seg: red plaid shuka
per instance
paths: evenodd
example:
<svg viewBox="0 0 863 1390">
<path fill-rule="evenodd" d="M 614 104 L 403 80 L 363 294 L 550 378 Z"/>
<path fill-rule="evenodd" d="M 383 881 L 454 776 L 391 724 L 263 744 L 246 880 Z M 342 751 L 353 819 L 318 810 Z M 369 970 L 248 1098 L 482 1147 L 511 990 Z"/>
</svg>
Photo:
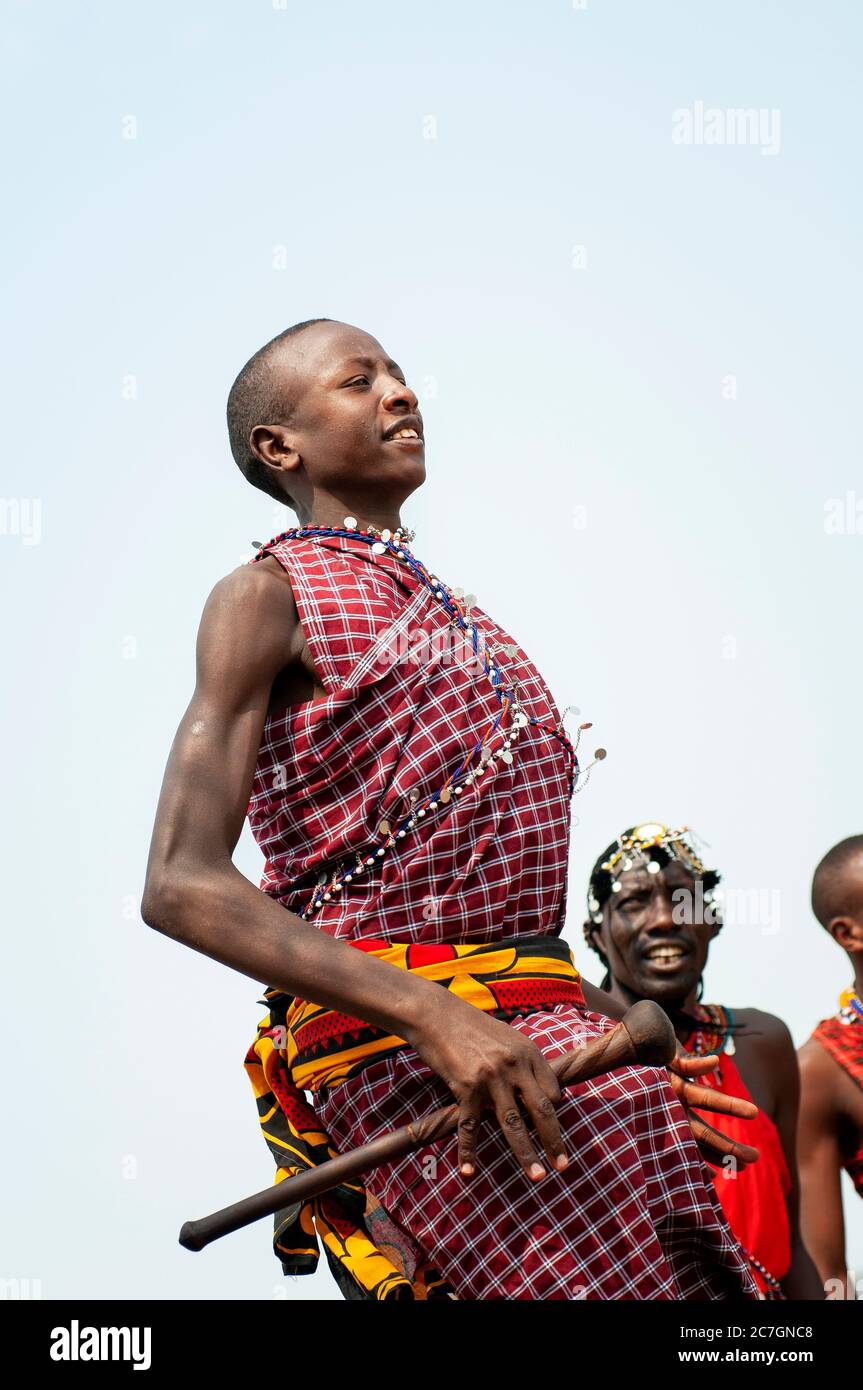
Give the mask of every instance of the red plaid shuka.
<svg viewBox="0 0 863 1390">
<path fill-rule="evenodd" d="M 522 1174 L 497 1126 L 488 1121 L 479 1148 L 479 1173 L 468 1185 L 458 1174 L 456 1140 L 439 1144 L 368 1174 L 366 1186 L 461 1298 L 758 1298 L 747 1265 L 727 1225 L 682 1110 L 662 1069 L 635 1066 L 568 1090 L 558 1110 L 567 1138 L 570 1167 L 535 1186 Z M 378 846 L 382 818 L 394 824 L 410 812 L 412 792 L 422 804 L 458 766 L 501 707 L 465 642 L 459 649 L 442 606 L 405 566 L 352 537 L 286 539 L 267 548 L 291 577 L 299 618 L 327 696 L 267 717 L 249 807 L 250 824 L 267 861 L 261 888 L 292 911 L 303 912 L 317 883 Z M 497 761 L 463 795 L 429 814 L 310 919 L 334 937 L 409 943 L 502 942 L 516 936 L 561 933 L 566 912 L 571 780 L 569 755 L 558 740 L 532 723 L 522 729 L 510 764 Z M 452 1101 L 449 1090 L 407 1046 L 314 1096 L 315 1109 L 335 1148 L 344 1151 Z M 470 616 L 498 656 L 508 686 L 517 680 L 522 706 L 538 722 L 559 730 L 561 717 L 541 674 L 514 639 L 474 605 Z M 606 1032 L 613 1024 L 581 1005 L 562 1002 L 512 1020 L 550 1057 Z"/>
<path fill-rule="evenodd" d="M 249 808 L 249 822 L 268 863 L 260 886 L 294 912 L 302 912 L 322 871 L 330 874 L 380 843 L 379 821 L 395 823 L 411 812 L 411 793 L 424 802 L 455 769 L 501 708 L 465 639 L 456 640 L 441 606 L 410 571 L 390 554 L 374 557 L 368 544 L 353 538 L 289 539 L 269 549 L 291 576 L 299 617 L 327 698 L 294 706 L 266 721 Z M 528 726 L 514 745 L 512 765 L 494 761 L 470 791 L 426 816 L 417 827 L 313 917 L 332 936 L 351 939 L 372 934 L 393 941 L 482 942 L 538 932 L 559 933 L 564 923 L 570 814 L 568 754 L 557 740 Z M 558 728 L 561 718 L 538 671 L 518 646 L 515 657 L 501 657 L 508 684 L 517 679 L 525 707 L 535 717 Z M 493 647 L 512 644 L 512 639 L 474 606 L 471 615 Z"/>
</svg>

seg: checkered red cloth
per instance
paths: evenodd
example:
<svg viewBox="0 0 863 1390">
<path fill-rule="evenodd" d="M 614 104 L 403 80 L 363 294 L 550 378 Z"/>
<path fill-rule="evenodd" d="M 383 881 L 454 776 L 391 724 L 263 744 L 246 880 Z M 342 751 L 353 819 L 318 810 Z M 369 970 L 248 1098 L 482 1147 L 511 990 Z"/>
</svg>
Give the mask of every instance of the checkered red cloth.
<svg viewBox="0 0 863 1390">
<path fill-rule="evenodd" d="M 476 1177 L 467 1184 L 458 1172 L 456 1139 L 442 1141 L 367 1174 L 364 1183 L 462 1299 L 758 1299 L 747 1263 L 729 1228 L 683 1112 L 662 1069 L 632 1066 L 568 1089 L 556 1111 L 565 1134 L 570 1166 L 535 1185 L 522 1173 L 492 1116 L 485 1119 Z M 336 1147 L 342 1152 L 451 1102 L 451 1093 L 411 1049 L 376 1064 L 316 1101 L 316 1108 Z M 551 1058 L 612 1028 L 611 1021 L 584 1008 L 561 1004 L 549 1011 L 519 1018 L 513 1023 Z"/>
<path fill-rule="evenodd" d="M 301 912 L 312 895 L 319 870 L 349 867 L 358 852 L 370 853 L 378 844 L 381 818 L 394 823 L 410 813 L 412 791 L 424 802 L 460 764 L 501 708 L 465 637 L 455 634 L 443 609 L 416 576 L 390 554 L 375 558 L 368 544 L 351 538 L 288 539 L 268 549 L 290 575 L 302 627 L 327 696 L 267 718 L 248 810 L 250 825 L 268 861 L 260 887 L 293 911 Z M 459 797 L 431 812 L 312 919 L 325 931 L 341 939 L 372 935 L 394 941 L 485 942 L 538 932 L 559 934 L 565 915 L 570 814 L 568 754 L 556 738 L 528 724 L 514 744 L 512 765 L 493 759 L 486 773 Z M 561 718 L 544 680 L 522 649 L 477 606 L 470 613 L 492 648 L 513 644 L 517 653 L 499 658 L 507 685 L 516 679 L 528 713 L 557 728 Z M 509 721 L 494 733 L 492 748 L 501 747 Z"/>
<path fill-rule="evenodd" d="M 488 1123 L 479 1151 L 480 1173 L 467 1187 L 456 1170 L 456 1141 L 450 1140 L 369 1174 L 367 1185 L 464 1298 L 755 1298 L 758 1292 L 724 1218 L 684 1115 L 662 1070 L 639 1066 L 573 1088 L 559 1108 L 571 1159 L 570 1168 L 535 1186 L 523 1175 L 499 1131 Z M 299 616 L 327 697 L 267 718 L 248 815 L 267 862 L 261 888 L 296 913 L 304 910 L 322 868 L 328 871 L 377 846 L 382 816 L 394 823 L 410 811 L 412 790 L 425 801 L 460 763 L 501 707 L 467 648 L 453 649 L 447 615 L 419 580 L 390 555 L 376 557 L 361 540 L 337 538 L 286 540 L 268 548 L 291 577 Z M 514 744 L 512 765 L 495 761 L 471 789 L 427 817 L 313 917 L 322 930 L 340 938 L 383 937 L 393 942 L 492 942 L 533 933 L 560 934 L 565 919 L 570 815 L 569 759 L 554 737 L 528 724 Z M 314 1100 L 335 1147 L 343 1151 L 451 1101 L 451 1093 L 411 1049 L 403 1049 Z M 526 712 L 556 729 L 561 719 L 546 684 L 521 647 L 476 606 L 471 615 L 492 647 L 514 644 L 515 653 L 498 658 L 507 684 L 517 679 Z M 609 1021 L 581 1007 L 562 1004 L 515 1021 L 548 1056 L 563 1052 L 611 1028 Z"/>
</svg>

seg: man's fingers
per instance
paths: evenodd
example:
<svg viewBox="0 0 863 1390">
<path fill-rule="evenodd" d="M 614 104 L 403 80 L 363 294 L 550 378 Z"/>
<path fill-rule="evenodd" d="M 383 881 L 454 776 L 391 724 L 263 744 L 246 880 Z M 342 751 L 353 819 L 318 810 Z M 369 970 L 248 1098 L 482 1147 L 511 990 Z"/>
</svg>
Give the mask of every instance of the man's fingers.
<svg viewBox="0 0 863 1390">
<path fill-rule="evenodd" d="M 673 1071 L 669 1070 L 669 1082 L 676 1096 L 685 1104 L 684 1096 L 685 1082 L 681 1076 Z"/>
<path fill-rule="evenodd" d="M 501 1129 L 515 1156 L 529 1177 L 536 1181 L 546 1175 L 546 1170 L 540 1160 L 530 1139 L 525 1121 L 517 1102 L 512 1086 L 502 1082 L 490 1085 L 490 1094 Z"/>
<path fill-rule="evenodd" d="M 688 1117 L 692 1133 L 706 1157 L 717 1166 L 721 1166 L 724 1158 L 732 1156 L 740 1166 L 745 1166 L 758 1160 L 761 1151 L 753 1147 L 734 1141 L 711 1126 L 691 1112 Z"/>
<path fill-rule="evenodd" d="M 711 1088 L 701 1087 L 690 1081 L 685 1080 L 681 1075 L 673 1071 L 669 1071 L 669 1081 L 676 1095 L 686 1107 L 692 1105 L 718 1113 L 733 1115 L 739 1118 L 752 1119 L 757 1116 L 758 1110 L 754 1104 L 739 1097 L 732 1097 L 721 1091 Z"/>
<path fill-rule="evenodd" d="M 475 1098 L 471 1097 L 459 1102 L 458 1139 L 458 1161 L 461 1174 L 465 1177 L 472 1177 L 476 1171 L 476 1153 L 481 1122 L 481 1106 Z"/>
<path fill-rule="evenodd" d="M 560 1102 L 563 1092 L 558 1077 L 543 1055 L 537 1051 L 536 1057 L 530 1059 L 533 1074 L 539 1087 L 555 1106 Z"/>
<path fill-rule="evenodd" d="M 734 1097 L 713 1089 L 696 1085 L 692 1082 L 684 1081 L 682 1087 L 682 1095 L 688 1105 L 722 1114 L 732 1115 L 744 1119 L 754 1119 L 759 1112 L 755 1104 L 740 1097 Z"/>
<path fill-rule="evenodd" d="M 681 1049 L 669 1065 L 670 1069 L 684 1076 L 691 1076 L 704 1074 L 716 1070 L 719 1065 L 719 1058 L 717 1054 L 710 1054 L 701 1056 L 687 1053 Z"/>
<path fill-rule="evenodd" d="M 705 1087 L 701 1087 L 685 1079 L 676 1071 L 670 1070 L 669 1077 L 672 1089 L 684 1105 L 691 1130 L 703 1155 L 707 1161 L 718 1167 L 723 1166 L 723 1160 L 731 1155 L 741 1168 L 755 1161 L 760 1157 L 759 1150 L 752 1146 L 735 1141 L 703 1120 L 691 1107 L 695 1104 L 700 1108 L 748 1119 L 754 1118 L 758 1108 L 748 1102 Z M 694 1058 L 695 1062 L 708 1059 Z"/>
<path fill-rule="evenodd" d="M 520 1090 L 522 1101 L 535 1127 L 545 1153 L 554 1169 L 561 1170 L 567 1166 L 568 1158 L 559 1121 L 556 1116 L 554 1103 L 532 1073 L 530 1080 L 520 1085 Z"/>
</svg>

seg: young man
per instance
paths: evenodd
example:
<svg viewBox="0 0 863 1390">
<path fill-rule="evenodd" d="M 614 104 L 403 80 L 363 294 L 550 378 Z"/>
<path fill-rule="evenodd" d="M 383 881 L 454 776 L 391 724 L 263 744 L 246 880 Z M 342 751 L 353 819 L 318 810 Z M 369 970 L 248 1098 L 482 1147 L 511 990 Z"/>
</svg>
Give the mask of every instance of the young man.
<svg viewBox="0 0 863 1390">
<path fill-rule="evenodd" d="M 579 769 L 553 699 L 526 652 L 479 607 L 470 608 L 412 553 L 399 510 L 425 477 L 423 422 L 401 371 L 373 337 L 346 324 L 319 319 L 295 326 L 261 349 L 240 372 L 228 400 L 229 429 L 235 459 L 250 482 L 293 506 L 303 522 L 218 583 L 206 603 L 198 639 L 196 688 L 172 747 L 156 818 L 141 914 L 149 925 L 269 986 L 269 1010 L 245 1059 L 264 1135 L 278 1163 L 277 1180 L 457 1099 L 459 1139 L 373 1171 L 367 1187 L 429 1260 L 410 1282 L 374 1247 L 362 1222 L 366 1193 L 354 1187 L 277 1216 L 275 1248 L 286 1272 L 314 1267 L 318 1237 L 359 1297 L 546 1298 L 755 1298 L 758 1292 L 708 1184 L 693 1133 L 709 1152 L 753 1159 L 754 1149 L 725 1140 L 679 1101 L 748 1116 L 755 1108 L 686 1081 L 711 1068 L 680 1056 L 670 1070 L 633 1066 L 562 1093 L 548 1059 L 608 1031 L 622 1008 L 582 983 L 563 941 L 571 795 Z M 236 870 L 231 857 L 246 813 L 267 861 L 260 891 Z"/>
<path fill-rule="evenodd" d="M 837 1014 L 820 1022 L 800 1052 L 802 1087 L 799 1143 L 801 1172 L 802 1220 L 804 1236 L 831 1298 L 856 1297 L 852 1280 L 846 1281 L 845 1239 L 840 1174 L 844 1167 L 858 1192 L 863 1197 L 863 835 L 854 835 L 832 847 L 818 865 L 813 878 L 811 899 L 814 915 L 846 954 L 853 984 L 841 993 Z"/>
<path fill-rule="evenodd" d="M 591 875 L 585 938 L 606 965 L 605 988 L 626 1007 L 644 997 L 658 1002 L 671 1016 L 682 1046 L 696 1055 L 718 1054 L 716 1083 L 722 1091 L 758 1103 L 758 1118 L 745 1124 L 745 1137 L 759 1148 L 759 1162 L 743 1169 L 725 1163 L 714 1174 L 715 1189 L 731 1226 L 748 1257 L 763 1296 L 821 1299 L 825 1294 L 799 1233 L 795 1143 L 799 1096 L 798 1068 L 790 1033 L 781 1019 L 757 1009 L 735 1009 L 699 1003 L 710 944 L 723 925 L 713 896 L 721 874 L 705 868 L 688 832 L 650 823 L 628 829 L 597 858 Z M 742 1136 L 744 1126 L 732 1116 L 721 1125 L 729 1136 Z"/>
</svg>

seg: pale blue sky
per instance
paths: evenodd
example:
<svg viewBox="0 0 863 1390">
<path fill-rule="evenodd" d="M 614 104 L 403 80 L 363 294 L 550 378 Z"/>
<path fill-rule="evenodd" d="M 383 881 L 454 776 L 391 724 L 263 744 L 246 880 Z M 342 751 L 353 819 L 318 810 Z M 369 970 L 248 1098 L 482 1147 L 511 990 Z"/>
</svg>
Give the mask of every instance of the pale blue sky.
<svg viewBox="0 0 863 1390">
<path fill-rule="evenodd" d="M 694 825 L 733 887 L 764 890 L 771 921 L 727 926 L 709 965 L 707 997 L 781 1013 L 799 1043 L 834 1004 L 850 973 L 808 910 L 810 870 L 832 842 L 859 829 L 860 585 L 863 533 L 825 531 L 829 499 L 863 500 L 858 383 L 861 310 L 859 140 L 860 7 L 853 3 L 565 3 L 239 3 L 65 4 L 9 4 L 2 98 L 9 200 L 4 221 L 7 420 L 0 561 L 7 584 L 6 774 L 8 1111 L 15 1119 L 3 1153 L 3 1189 L 20 1194 L 6 1220 L 3 1276 L 40 1279 L 44 1297 L 333 1298 L 328 1276 L 287 1285 L 270 1251 L 267 1221 L 193 1257 L 175 1243 L 181 1223 L 271 1182 L 242 1058 L 262 1011 L 256 983 L 148 931 L 136 918 L 154 809 L 171 740 L 192 690 L 194 635 L 211 586 L 286 520 L 242 480 L 227 450 L 223 401 L 239 365 L 274 332 L 309 315 L 341 318 L 374 332 L 419 389 L 429 437 L 427 486 L 402 510 L 420 558 L 508 626 L 541 668 L 561 706 L 577 704 L 610 754 L 574 805 L 568 936 L 587 975 L 599 976 L 580 937 L 588 866 L 617 830 L 642 818 Z M 698 104 L 779 112 L 779 147 L 674 143 L 672 113 Z M 849 1258 L 863 1277 L 863 1204 L 850 1200 Z M 261 857 L 246 834 L 237 862 L 256 881 Z M 45 1187 L 65 1177 L 68 1200 L 45 1202 Z"/>
</svg>

